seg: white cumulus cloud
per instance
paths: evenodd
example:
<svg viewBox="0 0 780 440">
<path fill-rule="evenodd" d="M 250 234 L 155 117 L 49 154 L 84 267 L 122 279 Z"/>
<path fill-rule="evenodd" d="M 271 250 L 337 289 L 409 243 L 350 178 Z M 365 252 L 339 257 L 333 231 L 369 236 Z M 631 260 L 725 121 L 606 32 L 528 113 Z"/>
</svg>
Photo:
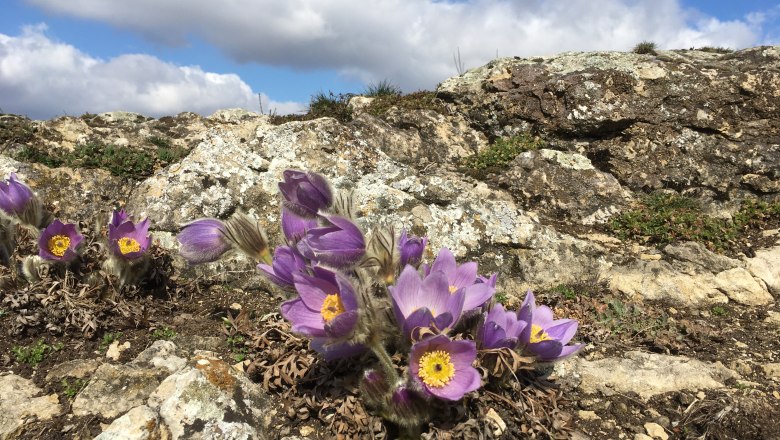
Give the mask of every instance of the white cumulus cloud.
<svg viewBox="0 0 780 440">
<path fill-rule="evenodd" d="M 70 45 L 52 40 L 45 35 L 45 25 L 27 26 L 19 36 L 0 35 L 0 109 L 34 118 L 49 118 L 58 114 L 78 115 L 83 113 L 122 110 L 133 111 L 152 116 L 170 115 L 185 111 L 192 111 L 206 115 L 220 108 L 239 107 L 259 110 L 257 95 L 237 75 L 206 72 L 196 66 L 178 66 L 148 55 L 128 54 L 105 60 L 94 58 Z M 284 102 L 280 107 L 290 106 Z"/>
<path fill-rule="evenodd" d="M 408 91 L 431 87 L 456 73 L 453 55 L 458 49 L 465 67 L 478 67 L 496 56 L 523 56 L 548 55 L 571 50 L 626 50 L 643 40 L 654 41 L 661 48 L 684 48 L 707 45 L 740 48 L 758 44 L 762 38 L 761 24 L 754 21 L 721 21 L 682 7 L 679 0 L 468 0 L 454 2 L 427 0 L 236 0 L 216 3 L 212 0 L 84 0 L 72 1 L 50 0 L 27 0 L 51 12 L 95 20 L 136 32 L 155 42 L 173 45 L 186 44 L 191 35 L 208 42 L 237 61 L 304 69 L 335 69 L 350 78 L 368 83 L 388 79 Z"/>
</svg>

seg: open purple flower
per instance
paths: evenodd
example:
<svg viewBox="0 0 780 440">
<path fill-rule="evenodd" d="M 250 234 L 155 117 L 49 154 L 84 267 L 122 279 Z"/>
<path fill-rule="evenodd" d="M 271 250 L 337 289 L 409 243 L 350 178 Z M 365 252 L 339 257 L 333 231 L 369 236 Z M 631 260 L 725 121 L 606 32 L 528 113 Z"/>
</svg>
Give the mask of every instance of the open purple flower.
<svg viewBox="0 0 780 440">
<path fill-rule="evenodd" d="M 9 216 L 14 217 L 20 217 L 24 212 L 29 204 L 35 196 L 30 188 L 18 179 L 16 173 L 11 173 L 9 180 L 0 182 L 0 209 Z"/>
<path fill-rule="evenodd" d="M 191 264 L 198 264 L 212 262 L 217 260 L 226 252 L 232 248 L 231 242 L 227 239 L 225 227 L 224 223 L 219 220 L 211 218 L 204 218 L 192 222 L 184 226 L 181 232 L 177 235 L 177 239 L 180 243 L 179 253 Z"/>
<path fill-rule="evenodd" d="M 149 220 L 148 218 L 137 224 L 136 224 L 126 218 L 118 226 L 114 226 L 114 221 L 121 218 L 116 212 L 109 227 L 108 239 L 111 252 L 118 257 L 127 260 L 134 260 L 144 255 L 151 243 L 151 237 L 148 233 L 149 227 Z"/>
<path fill-rule="evenodd" d="M 485 316 L 484 323 L 478 330 L 476 339 L 482 349 L 508 348 L 513 349 L 517 346 L 519 335 L 526 326 L 527 322 L 518 320 L 516 312 L 506 311 L 501 303 L 496 303 Z"/>
<path fill-rule="evenodd" d="M 329 338 L 334 340 L 348 336 L 352 331 L 358 319 L 358 305 L 354 290 L 349 280 L 340 274 L 315 266 L 313 270 L 314 276 L 301 273 L 293 275 L 294 285 L 299 295 L 296 299 L 287 301 L 281 305 L 281 312 L 284 318 L 291 322 L 293 331 L 311 338 L 327 338 L 321 342 L 326 346 Z"/>
<path fill-rule="evenodd" d="M 318 223 L 316 219 L 306 218 L 298 216 L 287 209 L 283 208 L 281 215 L 281 228 L 287 240 L 293 243 L 297 242 L 305 237 L 307 231 L 317 227 Z"/>
<path fill-rule="evenodd" d="M 259 264 L 257 267 L 269 280 L 283 288 L 292 288 L 294 284 L 294 274 L 303 273 L 307 264 L 304 258 L 295 247 L 279 246 L 275 250 L 272 265 L 264 264 Z"/>
<path fill-rule="evenodd" d="M 362 231 L 352 221 L 340 216 L 331 215 L 325 217 L 331 225 L 309 229 L 306 235 L 305 245 L 316 260 L 336 268 L 343 269 L 349 268 L 359 262 L 365 254 L 366 250 L 365 240 Z M 306 257 L 307 252 L 301 252 Z"/>
<path fill-rule="evenodd" d="M 574 354 L 582 348 L 583 344 L 566 345 L 575 335 L 578 325 L 578 321 L 571 319 L 564 319 L 554 320 L 553 312 L 549 307 L 545 306 L 536 307 L 535 298 L 532 292 L 528 291 L 525 299 L 518 312 L 518 319 L 526 323 L 525 327 L 521 332 L 519 338 L 519 345 L 527 352 L 538 357 L 541 361 L 555 361 Z"/>
<path fill-rule="evenodd" d="M 474 342 L 469 340 L 452 341 L 446 335 L 438 335 L 413 344 L 409 360 L 409 375 L 426 393 L 441 399 L 456 401 L 461 399 L 465 394 L 478 389 L 481 385 L 480 374 L 472 365 L 476 358 L 476 346 Z"/>
<path fill-rule="evenodd" d="M 406 229 L 403 229 L 399 239 L 400 267 L 404 267 L 408 264 L 418 268 L 420 263 L 426 246 L 428 241 L 428 237 L 416 237 L 407 235 Z"/>
<path fill-rule="evenodd" d="M 39 246 L 39 255 L 42 259 L 56 261 L 69 262 L 76 258 L 77 254 L 76 250 L 83 239 L 83 236 L 79 234 L 74 224 L 63 224 L 59 219 L 55 219 L 51 224 L 42 231 L 38 242 Z"/>
<path fill-rule="evenodd" d="M 322 175 L 312 172 L 306 172 L 295 170 L 284 170 L 283 175 L 284 181 L 279 183 L 280 191 L 285 199 L 284 206 L 291 211 L 301 217 L 312 218 L 316 216 L 320 210 L 327 210 L 333 203 L 333 196 L 332 191 L 328 182 Z"/>
<path fill-rule="evenodd" d="M 431 266 L 424 269 L 425 273 L 440 271 L 446 275 L 450 293 L 454 293 L 461 290 L 465 291 L 465 298 L 463 308 L 464 312 L 476 309 L 484 304 L 491 298 L 495 291 L 495 287 L 489 283 L 477 282 L 477 262 L 467 262 L 458 266 L 452 253 L 446 248 L 442 248 Z"/>
<path fill-rule="evenodd" d="M 395 317 L 405 336 L 411 339 L 417 339 L 418 335 L 415 329 L 432 327 L 436 330 L 442 331 L 454 326 L 460 318 L 462 310 L 465 292 L 461 290 L 451 294 L 448 288 L 447 278 L 444 273 L 437 271 L 431 273 L 422 281 L 419 274 L 413 266 L 409 265 L 405 267 L 394 286 L 389 286 Z"/>
</svg>

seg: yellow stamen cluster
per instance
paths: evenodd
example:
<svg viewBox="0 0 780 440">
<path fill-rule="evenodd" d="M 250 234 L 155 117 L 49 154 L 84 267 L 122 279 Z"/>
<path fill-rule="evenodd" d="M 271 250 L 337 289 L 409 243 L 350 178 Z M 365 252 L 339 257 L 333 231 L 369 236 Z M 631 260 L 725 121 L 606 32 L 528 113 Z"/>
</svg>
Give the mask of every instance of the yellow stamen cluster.
<svg viewBox="0 0 780 440">
<path fill-rule="evenodd" d="M 320 311 L 324 321 L 328 322 L 335 318 L 340 314 L 345 312 L 345 310 L 339 294 L 331 294 L 326 296 Z"/>
<path fill-rule="evenodd" d="M 440 350 L 425 353 L 420 359 L 418 375 L 427 386 L 437 388 L 445 386 L 450 383 L 455 373 L 455 366 L 451 361 L 449 352 Z"/>
<path fill-rule="evenodd" d="M 454 294 L 458 289 L 456 286 L 452 285 L 450 285 L 449 288 L 449 292 L 450 294 Z"/>
<path fill-rule="evenodd" d="M 134 252 L 139 252 L 141 249 L 140 243 L 134 239 L 129 237 L 121 237 L 117 242 L 119 250 L 123 255 Z"/>
<path fill-rule="evenodd" d="M 70 245 L 70 237 L 63 235 L 54 235 L 49 239 L 48 244 L 48 248 L 49 252 L 56 256 L 61 257 L 65 254 Z"/>
<path fill-rule="evenodd" d="M 537 343 L 543 341 L 553 339 L 538 325 L 532 324 L 530 339 L 529 343 Z"/>
</svg>

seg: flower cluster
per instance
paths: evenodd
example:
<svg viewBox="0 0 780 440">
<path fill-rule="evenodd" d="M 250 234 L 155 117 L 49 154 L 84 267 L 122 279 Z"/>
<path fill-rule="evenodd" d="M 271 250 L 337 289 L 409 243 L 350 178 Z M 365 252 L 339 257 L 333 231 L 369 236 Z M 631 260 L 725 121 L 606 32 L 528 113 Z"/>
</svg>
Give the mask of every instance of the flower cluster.
<svg viewBox="0 0 780 440">
<path fill-rule="evenodd" d="M 568 345 L 578 327 L 575 320 L 555 320 L 549 307 L 536 305 L 534 296 L 530 291 L 518 311 L 509 311 L 495 301 L 497 275 L 479 276 L 477 262 L 458 263 L 450 250 L 442 248 L 429 264 L 423 264 L 428 243 L 427 237 L 415 237 L 405 230 L 396 235 L 392 230 L 375 228 L 367 236 L 351 213 L 349 196 L 337 195 L 323 176 L 310 172 L 286 170 L 278 187 L 283 198 L 280 224 L 286 242 L 274 249 L 272 259 L 256 257 L 270 254 L 265 239 L 241 245 L 227 232 L 229 220 L 203 219 L 188 224 L 179 235 L 182 255 L 192 263 L 215 261 L 232 248 L 255 256 L 258 270 L 272 283 L 295 296 L 281 305 L 281 315 L 290 322 L 293 332 L 311 339 L 310 347 L 330 360 L 354 356 L 371 350 L 378 361 L 379 369 L 366 370 L 362 382 L 363 397 L 385 417 L 407 428 L 423 423 L 432 400 L 456 401 L 483 385 L 478 368 L 479 351 L 514 350 L 542 361 L 554 361 L 578 352 L 582 345 Z M 407 360 L 406 374 L 402 376 L 391 354 Z M 476 334 L 475 340 L 467 338 L 468 334 Z"/>
<path fill-rule="evenodd" d="M 11 173 L 7 180 L 0 182 L 0 263 L 9 264 L 15 245 L 15 228 L 17 224 L 27 228 L 37 235 L 39 252 L 37 256 L 28 256 L 23 260 L 22 269 L 26 277 L 32 281 L 38 280 L 41 269 L 45 267 L 63 267 L 74 264 L 78 261 L 84 237 L 79 233 L 77 225 L 73 223 L 64 223 L 58 219 L 53 219 L 31 188 L 21 181 L 15 173 Z M 151 243 L 148 219 L 136 224 L 124 210 L 113 212 L 108 228 L 108 245 L 109 255 L 103 266 L 106 270 L 119 276 L 121 284 L 136 282 L 145 272 L 148 266 L 148 250 Z"/>
</svg>

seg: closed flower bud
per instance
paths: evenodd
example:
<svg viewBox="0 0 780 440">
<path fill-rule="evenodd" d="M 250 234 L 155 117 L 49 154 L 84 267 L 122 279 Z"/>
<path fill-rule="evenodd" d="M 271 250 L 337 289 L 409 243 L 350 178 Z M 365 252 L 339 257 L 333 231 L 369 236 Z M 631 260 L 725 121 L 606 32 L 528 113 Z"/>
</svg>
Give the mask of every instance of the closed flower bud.
<svg viewBox="0 0 780 440">
<path fill-rule="evenodd" d="M 279 183 L 279 188 L 285 200 L 284 205 L 285 207 L 300 217 L 311 218 L 315 217 L 319 211 L 327 210 L 333 203 L 333 194 L 329 184 L 323 176 L 317 173 L 294 170 L 285 170 L 283 174 L 284 181 Z"/>
</svg>

